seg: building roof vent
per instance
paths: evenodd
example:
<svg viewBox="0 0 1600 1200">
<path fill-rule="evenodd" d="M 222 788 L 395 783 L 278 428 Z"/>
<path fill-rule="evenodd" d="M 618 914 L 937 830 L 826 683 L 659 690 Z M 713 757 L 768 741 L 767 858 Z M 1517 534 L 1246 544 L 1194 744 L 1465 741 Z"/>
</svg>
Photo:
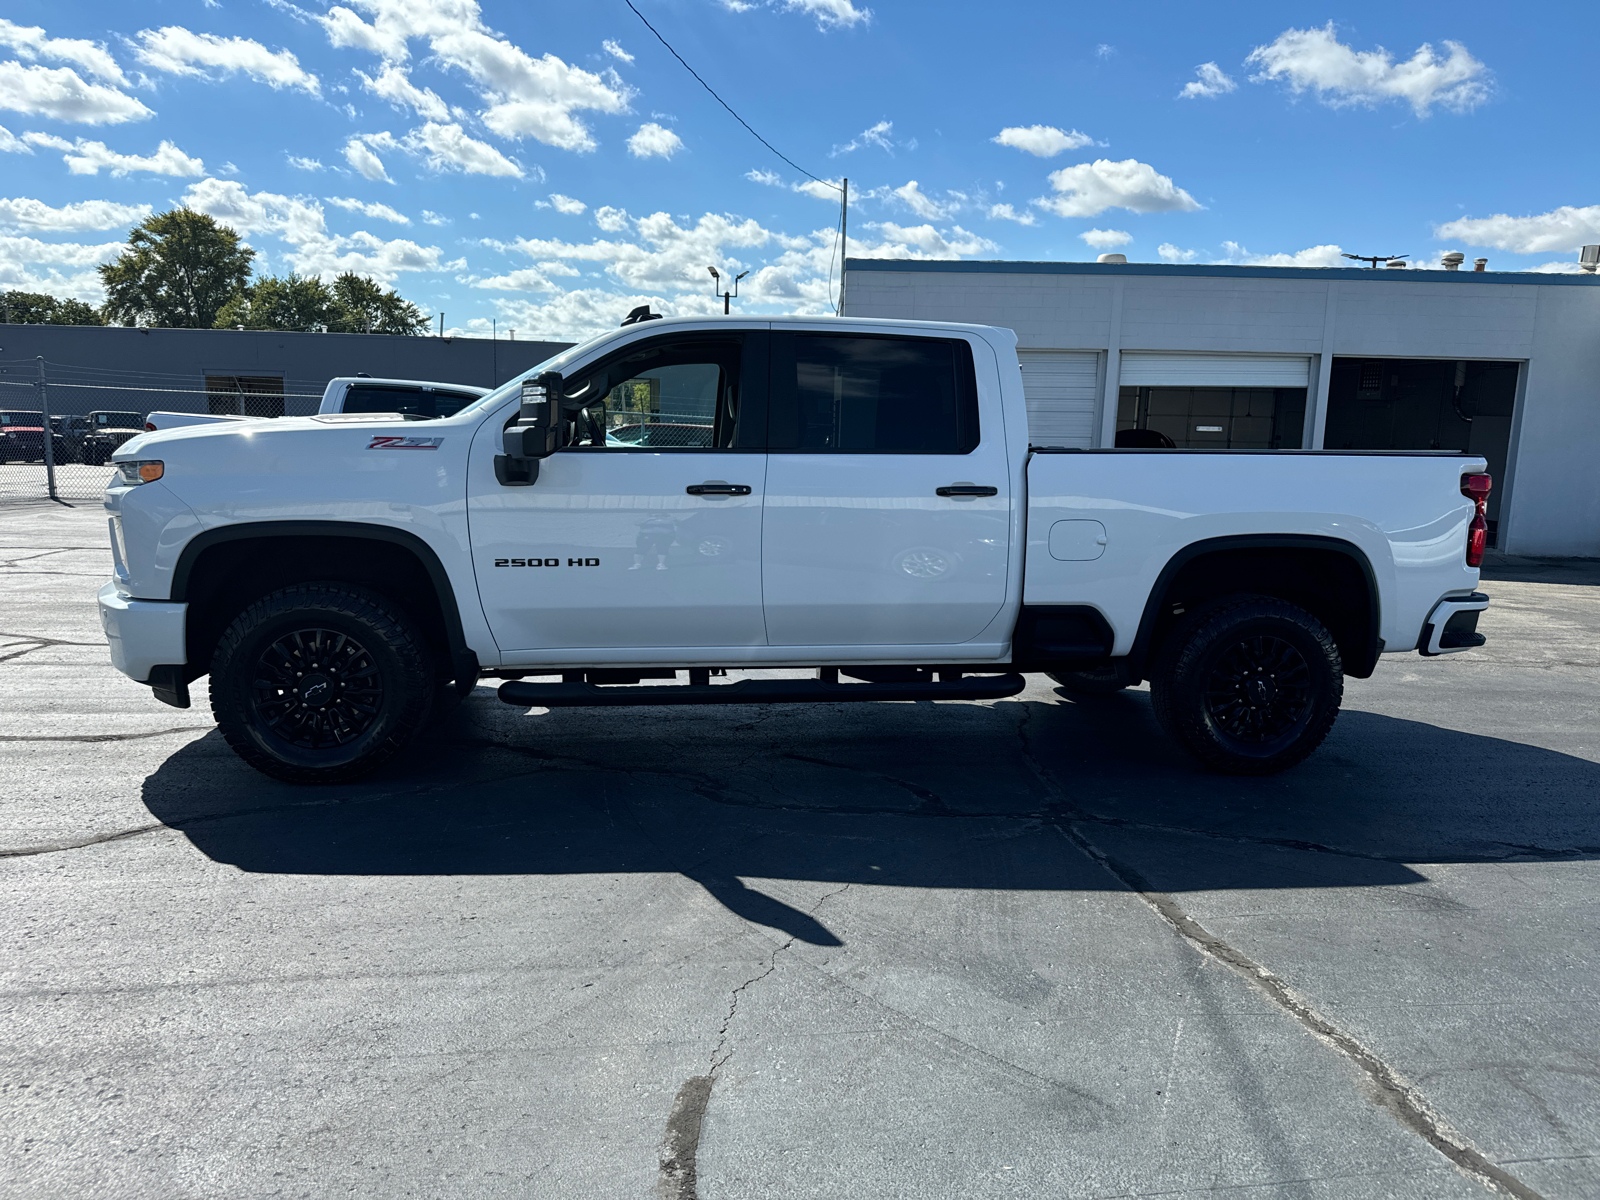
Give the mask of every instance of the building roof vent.
<svg viewBox="0 0 1600 1200">
<path fill-rule="evenodd" d="M 1390 269 L 1405 269 L 1409 264 L 1402 259 L 1397 258 L 1391 260 L 1386 263 L 1386 267 Z"/>
<path fill-rule="evenodd" d="M 1097 258 L 1097 262 L 1103 264 L 1126 264 L 1128 260 L 1123 253 L 1101 253 Z"/>
<path fill-rule="evenodd" d="M 1600 245 L 1586 245 L 1581 248 L 1579 261 L 1581 269 L 1593 274 L 1600 266 Z"/>
<path fill-rule="evenodd" d="M 1474 261 L 1474 272 L 1482 272 L 1486 271 L 1488 258 L 1476 258 Z"/>
<path fill-rule="evenodd" d="M 1465 260 L 1464 253 L 1457 251 L 1453 251 L 1444 254 L 1441 259 L 1441 264 L 1444 270 L 1451 271 L 1457 271 Z"/>
</svg>

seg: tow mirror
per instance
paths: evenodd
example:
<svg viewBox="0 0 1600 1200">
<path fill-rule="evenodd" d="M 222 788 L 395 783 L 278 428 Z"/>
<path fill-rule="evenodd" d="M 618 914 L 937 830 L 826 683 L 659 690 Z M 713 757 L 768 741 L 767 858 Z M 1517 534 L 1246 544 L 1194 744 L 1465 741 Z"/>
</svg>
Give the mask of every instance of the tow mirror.
<svg viewBox="0 0 1600 1200">
<path fill-rule="evenodd" d="M 566 426 L 563 409 L 562 377 L 557 372 L 546 372 L 534 378 L 523 381 L 518 418 L 503 431 L 505 454 L 494 456 L 497 479 L 503 486 L 529 486 L 537 480 L 540 460 L 560 449 Z"/>
</svg>

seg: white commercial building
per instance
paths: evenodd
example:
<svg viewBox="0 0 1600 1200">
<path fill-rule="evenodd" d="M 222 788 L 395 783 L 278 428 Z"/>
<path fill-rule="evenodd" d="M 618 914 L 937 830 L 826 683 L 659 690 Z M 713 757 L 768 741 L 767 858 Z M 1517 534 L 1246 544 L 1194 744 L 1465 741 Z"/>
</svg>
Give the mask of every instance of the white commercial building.
<svg viewBox="0 0 1600 1200">
<path fill-rule="evenodd" d="M 1136 445 L 1275 450 L 1458 449 L 1487 457 L 1496 483 L 1489 512 L 1495 545 L 1516 554 L 1600 556 L 1600 276 L 1389 269 L 1328 269 L 1063 262 L 959 262 L 850 259 L 847 264 L 845 315 L 984 323 L 1012 328 L 1018 336 L 1033 444 L 1090 448 Z"/>
</svg>

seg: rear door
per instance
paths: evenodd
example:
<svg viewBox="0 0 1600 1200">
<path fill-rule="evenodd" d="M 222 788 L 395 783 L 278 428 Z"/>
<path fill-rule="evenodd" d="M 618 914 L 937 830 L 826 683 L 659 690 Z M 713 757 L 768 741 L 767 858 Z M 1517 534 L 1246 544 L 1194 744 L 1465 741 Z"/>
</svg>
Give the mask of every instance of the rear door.
<svg viewBox="0 0 1600 1200">
<path fill-rule="evenodd" d="M 543 461 L 532 486 L 506 488 L 496 481 L 492 458 L 500 451 L 502 426 L 517 410 L 509 408 L 478 434 L 472 454 L 469 506 L 474 563 L 485 614 L 499 647 L 509 655 L 558 649 L 572 662 L 586 649 L 744 647 L 764 644 L 760 548 L 765 472 L 766 333 L 743 330 L 677 331 L 639 340 L 567 376 L 566 391 L 596 397 L 575 422 L 574 442 Z"/>
<path fill-rule="evenodd" d="M 997 395 L 989 412 L 982 412 L 971 344 L 964 338 L 774 330 L 766 505 L 762 541 L 762 581 L 768 643 L 777 646 L 925 646 L 958 644 L 978 638 L 1001 609 L 1006 597 L 1012 491 Z"/>
</svg>

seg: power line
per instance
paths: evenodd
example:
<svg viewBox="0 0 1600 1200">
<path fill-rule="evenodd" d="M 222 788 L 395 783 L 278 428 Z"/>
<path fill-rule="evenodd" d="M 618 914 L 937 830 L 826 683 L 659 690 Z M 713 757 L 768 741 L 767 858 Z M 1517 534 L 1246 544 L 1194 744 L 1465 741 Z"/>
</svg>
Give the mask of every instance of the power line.
<svg viewBox="0 0 1600 1200">
<path fill-rule="evenodd" d="M 820 178 L 801 167 L 779 151 L 756 131 L 704 80 L 649 22 L 631 0 L 623 0 L 652 33 L 718 103 L 771 152 L 797 171 L 813 181 L 838 191 L 842 190 L 838 186 Z"/>
</svg>

